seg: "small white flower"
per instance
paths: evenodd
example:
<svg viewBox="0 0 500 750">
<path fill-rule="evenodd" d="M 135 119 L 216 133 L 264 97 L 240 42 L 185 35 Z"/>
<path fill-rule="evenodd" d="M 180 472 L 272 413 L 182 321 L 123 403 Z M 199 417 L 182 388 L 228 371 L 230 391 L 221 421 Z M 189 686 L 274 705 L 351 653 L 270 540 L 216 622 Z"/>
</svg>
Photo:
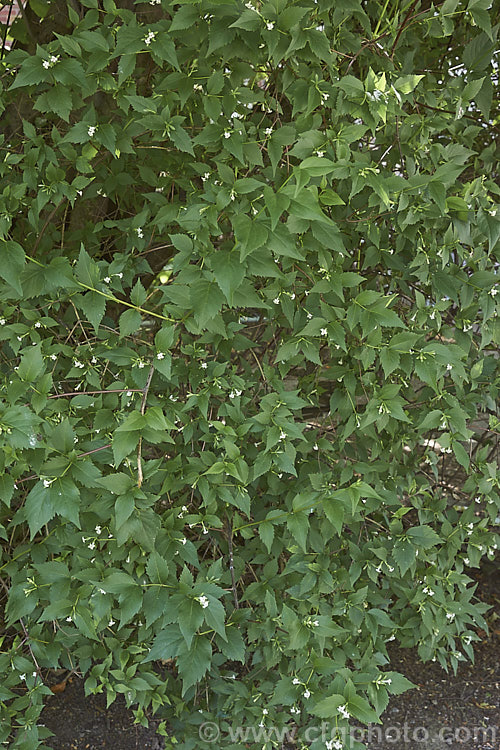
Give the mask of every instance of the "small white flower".
<svg viewBox="0 0 500 750">
<path fill-rule="evenodd" d="M 143 238 L 143 231 L 141 227 L 137 227 L 135 231 L 136 231 L 138 238 Z"/>
<path fill-rule="evenodd" d="M 287 434 L 283 431 L 281 431 L 280 434 L 280 440 L 285 440 L 287 438 Z"/>
<path fill-rule="evenodd" d="M 206 362 L 202 362 L 200 366 L 203 369 L 207 369 L 208 365 Z"/>
<path fill-rule="evenodd" d="M 269 713 L 267 708 L 263 708 L 263 712 L 262 710 L 263 715 L 268 715 L 268 713 Z"/>
<path fill-rule="evenodd" d="M 74 359 L 73 364 L 75 368 L 83 369 L 85 365 L 83 363 L 78 360 L 75 360 Z"/>
<path fill-rule="evenodd" d="M 145 362 L 143 360 L 139 360 L 137 364 L 137 365 L 139 369 L 143 369 L 145 366 Z"/>
<path fill-rule="evenodd" d="M 209 179 L 210 175 L 209 171 L 208 173 L 207 171 L 201 178 L 203 182 L 204 182 Z"/>
<path fill-rule="evenodd" d="M 337 709 L 338 713 L 342 715 L 343 718 L 347 719 L 351 716 L 347 709 L 347 707 L 345 704 L 340 706 Z"/>
<path fill-rule="evenodd" d="M 93 541 L 87 545 L 90 550 L 94 550 L 96 547 L 96 545 L 94 541 Z"/>
<path fill-rule="evenodd" d="M 295 715 L 300 714 L 300 709 L 293 706 L 290 709 L 290 713 L 295 714 Z"/>
<path fill-rule="evenodd" d="M 105 282 L 103 283 L 109 284 L 111 282 L 111 278 L 109 276 L 105 276 L 107 277 L 104 277 L 103 281 Z"/>
<path fill-rule="evenodd" d="M 24 681 L 26 679 L 26 675 L 27 674 L 23 673 L 19 675 L 20 679 Z"/>
<path fill-rule="evenodd" d="M 163 360 L 165 358 L 165 354 L 162 352 L 158 352 L 157 355 L 157 359 L 159 360 Z"/>
<path fill-rule="evenodd" d="M 56 64 L 59 60 L 59 56 L 52 55 L 50 58 L 50 62 L 52 65 Z"/>
<path fill-rule="evenodd" d="M 208 598 L 204 595 L 200 595 L 202 596 L 196 597 L 196 599 L 200 604 L 203 607 L 201 608 L 206 608 L 209 606 L 209 602 Z"/>
<path fill-rule="evenodd" d="M 264 131 L 266 136 L 271 136 L 273 131 L 273 129 L 272 127 L 268 127 L 264 129 L 266 130 Z"/>
<path fill-rule="evenodd" d="M 465 565 L 469 565 L 470 562 L 468 558 L 464 558 L 463 561 Z"/>
<path fill-rule="evenodd" d="M 53 354 L 50 355 L 50 359 L 53 361 L 55 361 L 57 359 L 57 355 L 53 353 Z"/>
<path fill-rule="evenodd" d="M 41 323 L 40 321 L 36 321 L 34 325 L 35 328 L 39 328 L 41 327 Z"/>
<path fill-rule="evenodd" d="M 300 680 L 299 679 L 295 677 L 294 679 L 293 677 L 292 683 L 293 685 L 297 685 L 300 684 Z"/>
<path fill-rule="evenodd" d="M 102 530 L 101 526 L 100 525 L 96 525 L 95 528 L 95 533 L 99 535 L 101 534 Z"/>
<path fill-rule="evenodd" d="M 318 620 L 314 620 L 312 623 L 313 627 L 318 627 L 320 623 L 319 622 Z"/>
<path fill-rule="evenodd" d="M 451 371 L 453 369 L 453 365 L 449 363 L 446 366 L 446 370 L 449 371 Z"/>
<path fill-rule="evenodd" d="M 151 42 L 155 39 L 157 32 L 149 31 L 147 35 L 143 40 L 145 44 L 149 46 Z"/>
<path fill-rule="evenodd" d="M 229 139 L 231 137 L 231 133 L 228 131 L 224 131 L 224 137 L 225 139 Z"/>
<path fill-rule="evenodd" d="M 97 127 L 95 126 L 89 126 L 88 129 L 88 135 L 89 137 L 93 137 L 97 129 Z"/>
<path fill-rule="evenodd" d="M 326 328 L 321 328 L 320 332 L 322 336 L 327 336 L 328 334 L 328 332 Z"/>
<path fill-rule="evenodd" d="M 321 158 L 324 157 L 324 153 L 326 152 L 322 151 L 319 150 L 317 151 L 316 152 L 317 157 Z"/>
<path fill-rule="evenodd" d="M 447 613 L 445 618 L 451 622 L 455 619 L 455 614 L 453 613 Z"/>
<path fill-rule="evenodd" d="M 50 66 L 50 61 L 46 60 L 43 60 L 42 65 L 44 69 L 48 69 L 52 66 Z"/>
<path fill-rule="evenodd" d="M 115 621 L 112 619 L 110 619 L 108 623 L 108 626 L 111 627 L 115 624 Z"/>
<path fill-rule="evenodd" d="M 101 588 L 100 587 L 99 592 L 100 594 L 105 595 L 106 593 L 106 591 Z"/>
<path fill-rule="evenodd" d="M 297 297 L 296 296 L 295 293 L 291 293 L 290 295 L 290 299 L 293 300 Z"/>
<path fill-rule="evenodd" d="M 277 297 L 273 299 L 273 303 L 276 305 L 277 305 L 281 302 L 280 301 L 279 297 Z"/>
<path fill-rule="evenodd" d="M 493 297 L 495 297 L 498 293 L 498 288 L 494 287 L 490 290 L 489 294 Z"/>
<path fill-rule="evenodd" d="M 307 699 L 309 698 L 311 694 L 309 690 L 307 689 L 306 689 L 303 694 L 303 696 L 306 700 Z"/>
<path fill-rule="evenodd" d="M 5 318 L 0 318 L 0 326 L 4 326 L 6 323 L 6 322 Z"/>
<path fill-rule="evenodd" d="M 266 22 L 266 26 L 268 30 L 273 30 L 274 28 L 274 22 Z"/>
<path fill-rule="evenodd" d="M 43 486 L 46 488 L 50 487 L 51 483 L 50 481 L 45 479 L 44 481 L 43 479 Z"/>
<path fill-rule="evenodd" d="M 319 449 L 319 447 L 317 443 L 316 442 L 313 446 L 313 450 L 318 451 Z"/>
</svg>

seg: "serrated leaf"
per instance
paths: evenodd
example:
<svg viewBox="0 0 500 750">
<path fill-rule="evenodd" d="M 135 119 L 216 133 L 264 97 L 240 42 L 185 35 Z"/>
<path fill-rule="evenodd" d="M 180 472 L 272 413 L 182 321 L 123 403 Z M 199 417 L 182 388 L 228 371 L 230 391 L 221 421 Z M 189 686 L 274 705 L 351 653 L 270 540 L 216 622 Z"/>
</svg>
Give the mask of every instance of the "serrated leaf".
<svg viewBox="0 0 500 750">
<path fill-rule="evenodd" d="M 25 254 L 23 249 L 20 244 L 11 240 L 0 239 L 0 256 L 1 260 L 0 267 L 0 277 L 4 279 L 9 284 L 21 295 L 23 295 L 20 277 L 25 264 Z"/>
<path fill-rule="evenodd" d="M 426 525 L 422 525 L 420 526 L 412 527 L 406 531 L 407 536 L 419 547 L 426 549 L 441 543 L 442 541 L 438 534 L 430 527 Z"/>
<path fill-rule="evenodd" d="M 83 295 L 79 295 L 75 300 L 78 308 L 82 310 L 86 319 L 93 325 L 95 333 L 97 334 L 98 330 L 106 309 L 106 298 L 96 292 L 90 291 Z"/>
<path fill-rule="evenodd" d="M 200 279 L 191 285 L 191 304 L 198 324 L 203 326 L 218 313 L 224 303 L 225 299 L 223 294 L 216 282 L 211 282 L 205 279 Z"/>
<path fill-rule="evenodd" d="M 177 660 L 178 671 L 183 683 L 182 692 L 183 697 L 188 689 L 202 679 L 210 667 L 212 656 L 212 647 L 209 639 L 206 636 L 196 635 L 189 649 L 184 642 L 179 649 Z"/>
<path fill-rule="evenodd" d="M 142 321 L 141 313 L 134 309 L 129 309 L 122 313 L 119 320 L 120 336 L 122 338 L 136 332 L 140 328 Z"/>
<path fill-rule="evenodd" d="M 337 694 L 333 694 L 316 703 L 313 707 L 311 713 L 312 713 L 320 718 L 327 719 L 334 719 L 338 714 L 338 707 L 346 704 L 346 700 L 343 695 Z"/>
</svg>

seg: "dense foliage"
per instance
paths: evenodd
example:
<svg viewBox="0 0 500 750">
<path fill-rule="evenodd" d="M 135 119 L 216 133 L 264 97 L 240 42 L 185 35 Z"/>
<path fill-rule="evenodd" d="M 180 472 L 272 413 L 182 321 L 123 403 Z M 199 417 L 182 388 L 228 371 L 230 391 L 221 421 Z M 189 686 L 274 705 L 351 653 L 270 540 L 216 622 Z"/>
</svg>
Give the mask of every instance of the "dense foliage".
<svg viewBox="0 0 500 750">
<path fill-rule="evenodd" d="M 411 685 L 388 664 L 387 643 L 392 639 L 449 668 L 472 656 L 478 628 L 488 628 L 468 570 L 495 556 L 499 505 L 498 443 L 499 245 L 497 10 L 488 0 L 425 2 L 326 0 L 205 0 L 115 5 L 114 0 L 31 0 L 9 31 L 14 42 L 2 59 L 0 217 L 1 452 L 0 509 L 2 616 L 0 743 L 20 750 L 51 746 L 39 717 L 51 668 L 67 668 L 83 678 L 87 694 L 105 691 L 110 704 L 120 692 L 141 724 L 154 712 L 163 718 L 167 747 L 204 748 L 199 724 L 214 720 L 222 731 L 252 725 L 268 732 L 247 747 L 280 747 L 279 728 L 329 726 L 326 738 L 309 735 L 311 749 L 363 746 L 342 733 L 351 718 L 375 722 L 390 698 Z"/>
</svg>

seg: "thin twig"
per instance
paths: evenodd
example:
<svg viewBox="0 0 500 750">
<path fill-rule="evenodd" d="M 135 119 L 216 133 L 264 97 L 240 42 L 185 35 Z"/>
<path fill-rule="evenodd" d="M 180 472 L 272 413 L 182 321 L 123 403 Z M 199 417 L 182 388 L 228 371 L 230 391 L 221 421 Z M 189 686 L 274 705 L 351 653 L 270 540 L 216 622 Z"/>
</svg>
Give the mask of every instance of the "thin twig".
<svg viewBox="0 0 500 750">
<path fill-rule="evenodd" d="M 143 392 L 143 396 L 140 409 L 140 414 L 144 416 L 148 394 L 154 372 L 154 365 L 151 365 Z M 137 467 L 138 477 L 137 486 L 140 488 L 143 482 L 142 459 L 142 436 L 140 436 L 138 445 L 137 460 Z"/>
<path fill-rule="evenodd" d="M 234 570 L 233 547 L 232 536 L 233 532 L 232 525 L 232 521 L 228 516 L 228 530 L 227 535 L 228 541 L 229 567 L 231 576 L 232 588 L 234 600 L 235 609 L 239 609 L 239 603 L 238 599 L 236 583 Z"/>
</svg>

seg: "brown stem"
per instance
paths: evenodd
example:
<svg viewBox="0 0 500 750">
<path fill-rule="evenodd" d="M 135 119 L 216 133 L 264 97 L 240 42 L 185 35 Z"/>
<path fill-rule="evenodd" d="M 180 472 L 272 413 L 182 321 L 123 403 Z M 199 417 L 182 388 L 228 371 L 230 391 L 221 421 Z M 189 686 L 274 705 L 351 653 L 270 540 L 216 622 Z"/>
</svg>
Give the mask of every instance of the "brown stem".
<svg viewBox="0 0 500 750">
<path fill-rule="evenodd" d="M 229 567 L 231 576 L 232 588 L 234 600 L 235 609 L 239 609 L 239 603 L 238 599 L 236 583 L 234 570 L 233 547 L 232 536 L 233 532 L 232 525 L 232 521 L 228 516 L 228 528 L 227 535 L 228 543 L 229 563 Z"/>
<path fill-rule="evenodd" d="M 147 398 L 151 383 L 154 372 L 154 365 L 151 365 L 150 368 L 145 386 L 143 390 L 143 396 L 140 409 L 141 415 L 144 415 L 146 407 Z M 142 459 L 142 435 L 139 439 L 137 457 L 137 465 L 138 477 L 137 486 L 140 488 L 143 482 Z"/>
</svg>

